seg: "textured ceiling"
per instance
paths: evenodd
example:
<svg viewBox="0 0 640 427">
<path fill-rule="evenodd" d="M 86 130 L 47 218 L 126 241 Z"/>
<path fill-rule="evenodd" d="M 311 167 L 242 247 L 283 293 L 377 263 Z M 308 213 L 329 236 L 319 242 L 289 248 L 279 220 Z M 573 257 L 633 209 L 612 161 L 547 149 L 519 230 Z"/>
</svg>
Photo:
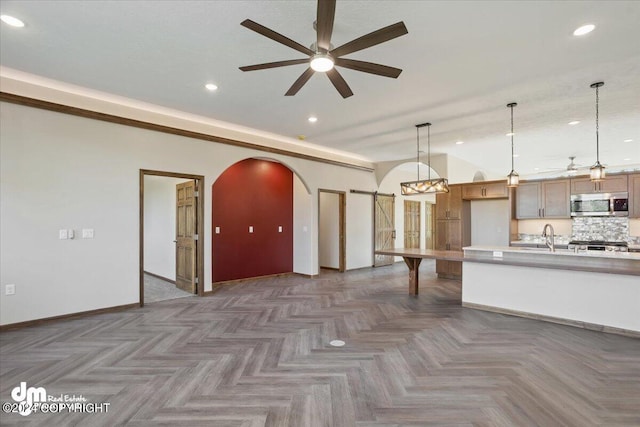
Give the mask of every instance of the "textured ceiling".
<svg viewBox="0 0 640 427">
<path fill-rule="evenodd" d="M 309 46 L 314 40 L 315 1 L 11 1 L 1 1 L 1 12 L 23 19 L 28 25 L 20 30 L 1 24 L 0 65 L 37 75 L 286 136 L 306 135 L 307 142 L 354 153 L 376 161 L 403 159 L 415 156 L 415 123 L 432 122 L 431 137 L 432 154 L 447 153 L 477 165 L 493 174 L 506 175 L 510 169 L 509 124 L 508 102 L 516 101 L 515 118 L 516 169 L 522 174 L 567 166 L 569 156 L 576 156 L 576 162 L 586 166 L 595 162 L 595 95 L 589 84 L 602 79 L 600 111 L 601 162 L 610 165 L 640 165 L 640 2 L 506 1 L 338 1 L 332 43 L 337 46 L 384 26 L 404 20 L 410 34 L 346 57 L 398 67 L 405 71 L 395 80 L 340 68 L 355 95 L 343 100 L 325 76 L 317 73 L 295 97 L 282 96 L 307 65 L 248 72 L 239 71 L 239 66 L 304 57 L 299 53 L 240 26 L 246 17 Z M 574 29 L 587 22 L 597 25 L 595 32 L 580 38 L 571 35 Z M 213 94 L 203 89 L 205 82 L 214 82 L 221 88 Z M 318 122 L 310 125 L 306 118 L 316 114 Z M 567 126 L 571 120 L 581 120 L 578 126 Z"/>
</svg>

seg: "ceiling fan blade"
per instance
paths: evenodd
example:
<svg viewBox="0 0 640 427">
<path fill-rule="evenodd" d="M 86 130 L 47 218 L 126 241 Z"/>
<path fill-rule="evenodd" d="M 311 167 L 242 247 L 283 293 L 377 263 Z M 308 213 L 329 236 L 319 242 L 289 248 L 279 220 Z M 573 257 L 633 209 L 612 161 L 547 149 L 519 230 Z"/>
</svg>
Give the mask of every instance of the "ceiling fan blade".
<svg viewBox="0 0 640 427">
<path fill-rule="evenodd" d="M 241 23 L 241 25 L 254 31 L 264 36 L 282 44 L 298 51 L 307 55 L 311 56 L 315 54 L 312 50 L 290 39 L 283 35 L 278 33 L 251 20 L 247 19 Z"/>
<path fill-rule="evenodd" d="M 303 73 L 294 83 L 290 88 L 285 94 L 285 96 L 292 96 L 296 94 L 306 83 L 311 77 L 315 71 L 309 67 Z"/>
<path fill-rule="evenodd" d="M 363 72 L 393 78 L 397 78 L 402 71 L 401 69 L 374 63 L 362 61 L 343 58 L 339 58 L 335 60 L 335 65 Z"/>
<path fill-rule="evenodd" d="M 258 64 L 249 66 L 245 66 L 239 67 L 240 70 L 245 71 L 250 71 L 266 69 L 286 66 L 306 63 L 310 63 L 308 58 L 303 58 L 305 59 L 300 59 L 280 61 L 267 63 Z"/>
<path fill-rule="evenodd" d="M 353 93 L 348 85 L 344 79 L 337 70 L 334 68 L 326 72 L 326 73 L 329 78 L 334 86 L 338 91 L 343 98 L 351 97 Z"/>
<path fill-rule="evenodd" d="M 365 49 L 409 33 L 403 22 L 399 22 L 380 29 L 351 41 L 331 51 L 332 56 L 337 57 Z"/>
<path fill-rule="evenodd" d="M 330 43 L 334 22 L 336 0 L 318 0 L 317 11 L 316 29 L 317 33 L 317 47 L 325 51 L 330 51 Z"/>
</svg>

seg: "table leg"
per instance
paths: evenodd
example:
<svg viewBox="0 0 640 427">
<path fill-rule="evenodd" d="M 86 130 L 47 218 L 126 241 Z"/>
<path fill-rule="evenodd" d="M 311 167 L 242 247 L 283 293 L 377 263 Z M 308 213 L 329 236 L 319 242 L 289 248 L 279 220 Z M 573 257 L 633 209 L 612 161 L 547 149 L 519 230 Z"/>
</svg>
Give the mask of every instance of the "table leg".
<svg viewBox="0 0 640 427">
<path fill-rule="evenodd" d="M 409 269 L 409 294 L 412 295 L 417 296 L 419 292 L 419 266 L 421 262 L 422 258 L 417 258 L 403 257 L 403 258 Z"/>
</svg>

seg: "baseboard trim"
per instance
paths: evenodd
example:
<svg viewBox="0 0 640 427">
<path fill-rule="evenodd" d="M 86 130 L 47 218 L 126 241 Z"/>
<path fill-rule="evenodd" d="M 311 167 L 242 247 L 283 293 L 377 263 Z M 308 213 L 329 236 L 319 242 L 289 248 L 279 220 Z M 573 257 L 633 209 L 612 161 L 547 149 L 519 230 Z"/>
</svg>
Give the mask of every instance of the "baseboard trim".
<svg viewBox="0 0 640 427">
<path fill-rule="evenodd" d="M 231 285 L 237 283 L 254 280 L 259 279 L 279 277 L 290 276 L 296 274 L 292 272 L 287 272 L 283 273 L 279 273 L 267 275 L 257 276 L 230 280 L 214 282 L 212 284 L 213 287 Z"/>
<path fill-rule="evenodd" d="M 139 307 L 139 303 L 132 303 L 134 304 L 129 304 L 104 308 L 100 309 L 85 311 L 38 319 L 22 322 L 0 325 L 0 332 L 20 328 L 36 326 L 62 320 L 66 320 L 106 313 L 117 312 Z"/>
<path fill-rule="evenodd" d="M 319 277 L 319 274 L 313 275 L 301 273 L 294 273 L 296 272 L 292 273 L 297 276 L 300 276 L 309 279 L 314 279 Z"/>
<path fill-rule="evenodd" d="M 502 314 L 542 321 L 576 327 L 589 330 L 627 336 L 629 337 L 640 338 L 640 332 L 626 329 L 620 328 L 585 322 L 545 315 L 531 313 L 491 306 L 466 302 L 462 302 L 462 307 Z"/>
<path fill-rule="evenodd" d="M 150 272 L 146 271 L 143 273 L 159 279 L 165 281 L 174 285 L 176 284 L 176 281 Z"/>
</svg>

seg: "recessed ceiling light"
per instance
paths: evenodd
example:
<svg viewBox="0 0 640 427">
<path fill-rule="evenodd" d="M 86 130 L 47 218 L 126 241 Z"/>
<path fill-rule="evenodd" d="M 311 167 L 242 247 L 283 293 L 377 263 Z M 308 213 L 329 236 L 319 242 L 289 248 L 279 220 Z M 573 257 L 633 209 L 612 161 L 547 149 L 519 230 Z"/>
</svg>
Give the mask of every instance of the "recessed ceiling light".
<svg viewBox="0 0 640 427">
<path fill-rule="evenodd" d="M 519 154 L 513 154 L 514 159 L 515 158 L 519 157 Z"/>
<path fill-rule="evenodd" d="M 205 85 L 205 88 L 210 91 L 214 91 L 218 89 L 218 86 L 212 83 L 209 83 Z"/>
<path fill-rule="evenodd" d="M 514 133 L 510 132 L 506 134 L 506 136 L 510 136 L 508 137 L 513 136 L 516 134 Z"/>
<path fill-rule="evenodd" d="M 23 27 L 25 26 L 24 22 L 19 19 L 9 15 L 0 15 L 0 20 L 1 20 L 7 24 L 14 27 Z"/>
<path fill-rule="evenodd" d="M 567 124 L 573 126 L 578 124 L 581 122 L 579 121 L 572 121 Z"/>
<path fill-rule="evenodd" d="M 536 167 L 533 169 L 537 171 L 541 169 L 540 168 Z"/>
<path fill-rule="evenodd" d="M 633 139 L 625 139 L 624 142 L 633 142 Z"/>
<path fill-rule="evenodd" d="M 464 141 L 458 141 L 454 144 L 459 145 L 465 144 L 464 143 Z"/>
<path fill-rule="evenodd" d="M 626 161 L 630 161 L 632 159 L 630 158 L 625 158 L 622 160 Z"/>
<path fill-rule="evenodd" d="M 318 121 L 318 118 L 314 116 L 310 116 L 308 119 L 308 120 L 310 123 L 314 123 Z"/>
<path fill-rule="evenodd" d="M 587 34 L 591 32 L 595 29 L 595 25 L 591 24 L 586 24 L 576 29 L 573 33 L 573 35 L 577 36 L 581 36 Z"/>
</svg>

